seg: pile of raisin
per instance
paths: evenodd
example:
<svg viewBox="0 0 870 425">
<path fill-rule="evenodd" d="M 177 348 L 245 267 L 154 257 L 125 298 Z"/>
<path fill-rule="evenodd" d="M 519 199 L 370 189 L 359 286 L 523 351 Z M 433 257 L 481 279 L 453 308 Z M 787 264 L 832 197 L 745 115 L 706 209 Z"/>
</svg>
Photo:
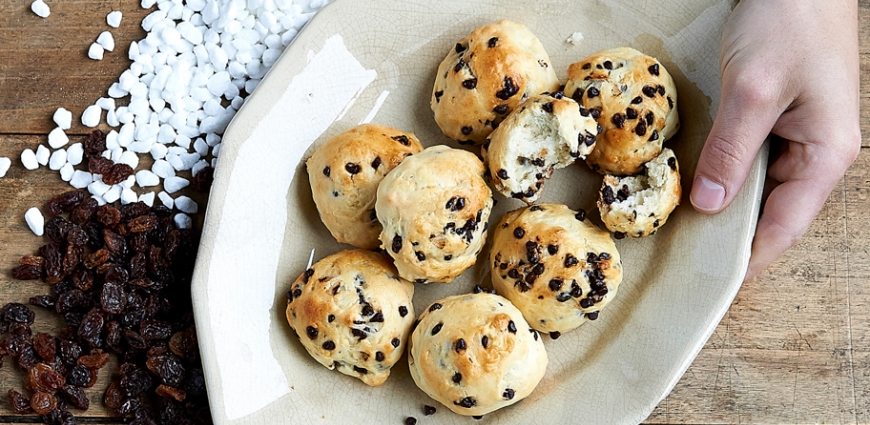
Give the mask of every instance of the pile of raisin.
<svg viewBox="0 0 870 425">
<path fill-rule="evenodd" d="M 98 373 L 113 373 L 112 380 L 101 401 L 120 417 L 128 418 L 132 424 L 205 424 L 211 421 L 192 313 L 190 285 L 198 242 L 194 232 L 174 226 L 171 210 L 163 206 L 149 207 L 141 202 L 119 206 L 98 204 L 83 191 L 71 191 L 51 198 L 44 209 L 50 217 L 45 224 L 46 244 L 34 255 L 23 257 L 11 273 L 14 278 L 24 280 L 41 280 L 51 285 L 51 294 L 33 296 L 29 304 L 62 314 L 66 325 L 57 336 L 30 331 L 35 315 L 25 304 L 9 303 L 0 310 L 0 333 L 8 335 L 0 343 L 0 364 L 7 355 L 26 371 L 24 390 L 9 389 L 7 395 L 12 408 L 18 414 L 37 413 L 46 424 L 75 424 L 76 420 L 68 408 L 87 410 L 90 403 L 83 390 L 95 384 Z M 111 355 L 116 355 L 121 366 L 117 372 L 103 370 Z M 112 177 L 120 180 L 127 170 L 109 166 L 109 173 L 118 172 Z M 96 161 L 87 148 L 92 165 Z"/>
</svg>

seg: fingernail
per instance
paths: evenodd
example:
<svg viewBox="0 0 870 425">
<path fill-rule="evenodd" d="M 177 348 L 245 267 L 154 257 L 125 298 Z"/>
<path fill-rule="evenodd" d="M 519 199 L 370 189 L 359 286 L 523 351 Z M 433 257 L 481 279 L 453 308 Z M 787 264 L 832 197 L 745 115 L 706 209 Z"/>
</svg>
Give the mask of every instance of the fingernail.
<svg viewBox="0 0 870 425">
<path fill-rule="evenodd" d="M 712 212 L 717 211 L 721 208 L 725 195 L 725 188 L 703 176 L 700 176 L 695 179 L 690 198 L 692 204 L 697 210 L 705 212 Z"/>
</svg>

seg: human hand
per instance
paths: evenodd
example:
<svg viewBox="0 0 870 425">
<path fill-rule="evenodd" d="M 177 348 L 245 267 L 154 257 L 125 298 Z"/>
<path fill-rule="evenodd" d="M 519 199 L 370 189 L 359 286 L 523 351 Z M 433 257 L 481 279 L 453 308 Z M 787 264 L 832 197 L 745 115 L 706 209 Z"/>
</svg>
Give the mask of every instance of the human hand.
<svg viewBox="0 0 870 425">
<path fill-rule="evenodd" d="M 699 160 L 690 197 L 693 207 L 701 213 L 719 213 L 731 203 L 746 179 L 754 159 L 768 134 L 772 133 L 784 139 L 781 146 L 771 150 L 766 187 L 772 189 L 763 204 L 754 239 L 746 279 L 755 277 L 801 238 L 848 167 L 856 159 L 861 143 L 859 120 L 859 73 L 857 17 L 857 2 L 853 0 L 816 1 L 812 0 L 742 0 L 734 10 L 724 28 L 720 53 L 722 85 L 720 102 L 716 118 Z"/>
</svg>

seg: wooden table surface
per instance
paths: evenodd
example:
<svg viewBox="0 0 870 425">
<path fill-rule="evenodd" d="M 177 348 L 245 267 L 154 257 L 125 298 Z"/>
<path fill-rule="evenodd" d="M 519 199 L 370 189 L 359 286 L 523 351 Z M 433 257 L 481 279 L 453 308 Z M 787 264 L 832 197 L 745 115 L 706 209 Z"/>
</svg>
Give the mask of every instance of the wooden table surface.
<svg viewBox="0 0 870 425">
<path fill-rule="evenodd" d="M 870 423 L 870 0 L 860 0 L 861 106 L 862 150 L 856 162 L 846 173 L 803 239 L 753 282 L 745 283 L 719 326 L 676 387 L 647 420 L 651 423 Z M 30 206 L 41 206 L 52 195 L 69 189 L 54 172 L 45 167 L 27 172 L 20 163 L 20 151 L 46 143 L 54 110 L 62 106 L 71 110 L 76 118 L 69 134 L 74 142 L 89 132 L 77 122 L 83 109 L 105 94 L 108 87 L 128 66 L 125 47 L 146 35 L 138 24 L 145 15 L 137 0 L 76 0 L 50 1 L 52 15 L 47 19 L 39 18 L 29 11 L 30 0 L 1 0 L 0 5 L 0 155 L 13 159 L 13 166 L 0 183 L 0 302 L 26 302 L 33 294 L 50 292 L 48 287 L 39 283 L 14 281 L 9 272 L 20 256 L 33 253 L 41 241 L 28 230 L 22 215 Z M 87 58 L 87 48 L 100 32 L 109 29 L 104 18 L 112 10 L 124 11 L 122 27 L 112 30 L 117 48 L 98 63 Z M 110 377 L 105 369 L 91 394 L 92 408 L 80 415 L 90 422 L 114 423 L 99 401 Z M 0 394 L 11 388 L 22 389 L 21 373 L 9 363 L 0 369 Z M 56 331 L 61 326 L 57 318 L 38 310 L 35 331 Z M 0 423 L 33 422 L 33 418 L 21 418 L 12 412 L 5 397 L 0 397 Z"/>
</svg>

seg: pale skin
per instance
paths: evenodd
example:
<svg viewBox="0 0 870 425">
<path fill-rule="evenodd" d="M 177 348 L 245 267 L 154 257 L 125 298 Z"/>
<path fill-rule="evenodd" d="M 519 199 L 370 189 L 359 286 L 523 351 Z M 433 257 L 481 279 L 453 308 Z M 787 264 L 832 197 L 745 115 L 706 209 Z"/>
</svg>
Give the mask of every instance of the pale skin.
<svg viewBox="0 0 870 425">
<path fill-rule="evenodd" d="M 771 133 L 780 138 L 771 151 L 763 208 L 758 224 L 745 280 L 755 278 L 802 237 L 847 169 L 857 157 L 861 143 L 859 120 L 859 75 L 857 1 L 841 0 L 743 0 L 737 5 L 724 28 L 720 53 L 722 83 L 721 98 L 716 118 L 700 157 L 690 196 L 694 208 L 701 213 L 714 214 L 726 209 L 737 195 L 764 140 Z"/>
</svg>

